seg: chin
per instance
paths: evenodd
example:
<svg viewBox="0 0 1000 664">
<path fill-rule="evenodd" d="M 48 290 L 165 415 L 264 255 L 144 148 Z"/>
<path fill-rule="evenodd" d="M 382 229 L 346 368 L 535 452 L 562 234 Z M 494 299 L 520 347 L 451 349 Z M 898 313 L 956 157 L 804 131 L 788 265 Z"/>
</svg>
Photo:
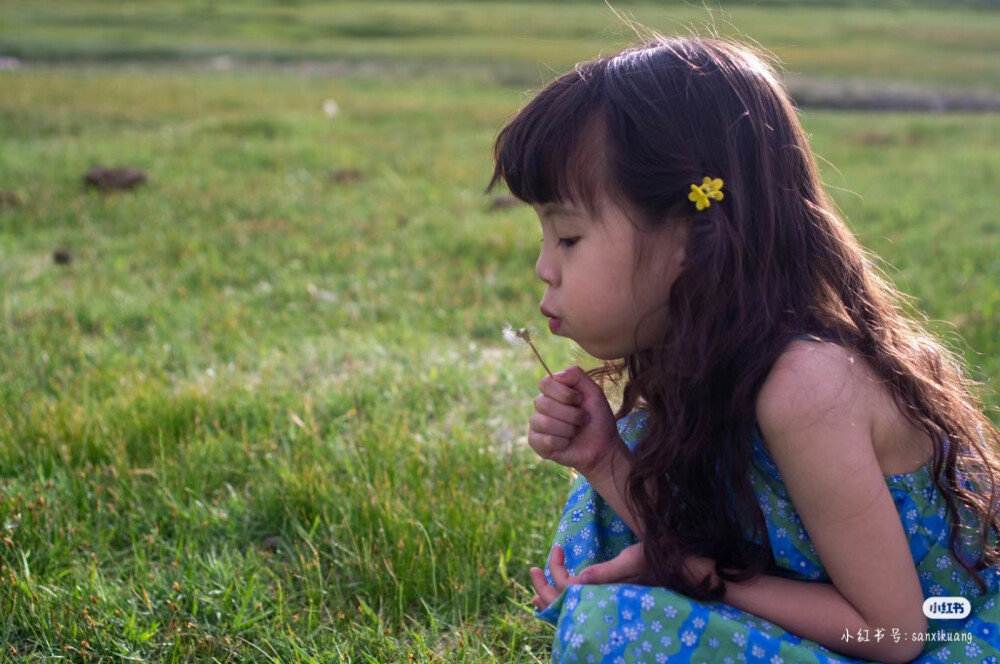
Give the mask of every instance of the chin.
<svg viewBox="0 0 1000 664">
<path fill-rule="evenodd" d="M 619 360 L 623 358 L 628 354 L 624 353 L 619 353 L 612 350 L 590 347 L 584 344 L 580 343 L 581 348 L 590 355 L 598 360 L 609 361 Z"/>
</svg>

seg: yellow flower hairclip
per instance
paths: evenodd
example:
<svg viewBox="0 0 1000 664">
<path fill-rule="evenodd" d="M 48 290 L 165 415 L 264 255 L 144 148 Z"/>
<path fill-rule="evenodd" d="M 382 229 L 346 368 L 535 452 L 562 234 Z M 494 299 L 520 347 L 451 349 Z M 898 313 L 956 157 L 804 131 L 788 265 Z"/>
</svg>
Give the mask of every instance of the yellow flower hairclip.
<svg viewBox="0 0 1000 664">
<path fill-rule="evenodd" d="M 689 196 L 689 200 L 695 202 L 697 210 L 700 211 L 709 208 L 713 199 L 721 201 L 724 197 L 721 190 L 723 186 L 723 180 L 718 178 L 712 179 L 706 176 L 701 185 L 692 184 Z"/>
</svg>

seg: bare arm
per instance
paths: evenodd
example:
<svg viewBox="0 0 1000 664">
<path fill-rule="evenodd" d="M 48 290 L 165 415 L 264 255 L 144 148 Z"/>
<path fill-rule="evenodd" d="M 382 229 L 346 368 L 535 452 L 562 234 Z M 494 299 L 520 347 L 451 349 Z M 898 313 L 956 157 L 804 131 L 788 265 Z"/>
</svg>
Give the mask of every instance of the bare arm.
<svg viewBox="0 0 1000 664">
<path fill-rule="evenodd" d="M 634 460 L 634 455 L 619 436 L 612 451 L 604 459 L 602 465 L 585 476 L 593 488 L 625 523 L 638 539 L 642 539 L 643 530 L 639 518 L 634 514 L 629 505 L 625 494 L 628 479 Z"/>
<path fill-rule="evenodd" d="M 759 394 L 756 415 L 767 446 L 782 475 L 794 505 L 833 584 L 817 584 L 766 576 L 741 584 L 729 584 L 726 601 L 769 620 L 794 633 L 841 652 L 887 662 L 907 661 L 920 653 L 919 641 L 844 641 L 847 632 L 857 635 L 858 629 L 898 629 L 903 633 L 924 632 L 928 625 L 922 612 L 923 594 L 904 530 L 876 457 L 872 435 L 877 390 L 884 390 L 864 363 L 839 346 L 804 343 L 794 344 L 777 362 Z"/>
<path fill-rule="evenodd" d="M 902 638 L 897 644 L 891 636 L 894 628 L 907 635 L 914 631 L 924 631 L 927 626 L 910 627 L 911 620 L 905 616 L 896 621 L 870 622 L 831 584 L 798 581 L 770 575 L 761 575 L 749 581 L 740 583 L 727 582 L 724 600 L 727 604 L 754 614 L 771 622 L 794 634 L 825 646 L 837 652 L 867 660 L 891 663 L 909 661 L 918 655 L 921 643 Z M 881 629 L 881 639 L 877 637 L 876 629 Z M 858 640 L 859 632 L 866 640 Z"/>
</svg>

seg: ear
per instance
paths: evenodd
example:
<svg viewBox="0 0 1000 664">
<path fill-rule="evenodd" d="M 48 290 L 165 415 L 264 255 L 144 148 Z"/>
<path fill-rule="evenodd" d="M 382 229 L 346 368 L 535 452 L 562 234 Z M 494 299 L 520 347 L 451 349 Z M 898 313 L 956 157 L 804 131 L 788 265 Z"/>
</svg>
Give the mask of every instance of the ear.
<svg viewBox="0 0 1000 664">
<path fill-rule="evenodd" d="M 658 282 L 663 279 L 671 283 L 683 269 L 685 264 L 691 221 L 688 217 L 674 217 L 663 220 L 656 229 L 640 230 L 636 233 L 636 269 L 641 270 Z"/>
<path fill-rule="evenodd" d="M 685 267 L 686 261 L 687 247 L 689 239 L 691 223 L 691 219 L 686 217 L 675 221 L 665 232 L 667 236 L 668 251 L 670 254 L 670 259 L 669 264 L 673 266 L 679 272 Z"/>
</svg>

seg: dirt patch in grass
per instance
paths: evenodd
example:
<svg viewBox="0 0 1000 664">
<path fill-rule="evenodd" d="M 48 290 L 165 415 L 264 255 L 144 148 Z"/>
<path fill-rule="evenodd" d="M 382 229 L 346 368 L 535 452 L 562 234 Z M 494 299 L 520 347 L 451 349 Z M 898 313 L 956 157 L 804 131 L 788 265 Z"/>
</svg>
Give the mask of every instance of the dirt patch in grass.
<svg viewBox="0 0 1000 664">
<path fill-rule="evenodd" d="M 1000 112 L 1000 95 L 956 90 L 936 90 L 918 87 L 904 83 L 866 80 L 843 80 L 802 77 L 788 77 L 786 81 L 793 98 L 800 108 L 811 108 L 870 111 L 957 112 Z"/>
</svg>

